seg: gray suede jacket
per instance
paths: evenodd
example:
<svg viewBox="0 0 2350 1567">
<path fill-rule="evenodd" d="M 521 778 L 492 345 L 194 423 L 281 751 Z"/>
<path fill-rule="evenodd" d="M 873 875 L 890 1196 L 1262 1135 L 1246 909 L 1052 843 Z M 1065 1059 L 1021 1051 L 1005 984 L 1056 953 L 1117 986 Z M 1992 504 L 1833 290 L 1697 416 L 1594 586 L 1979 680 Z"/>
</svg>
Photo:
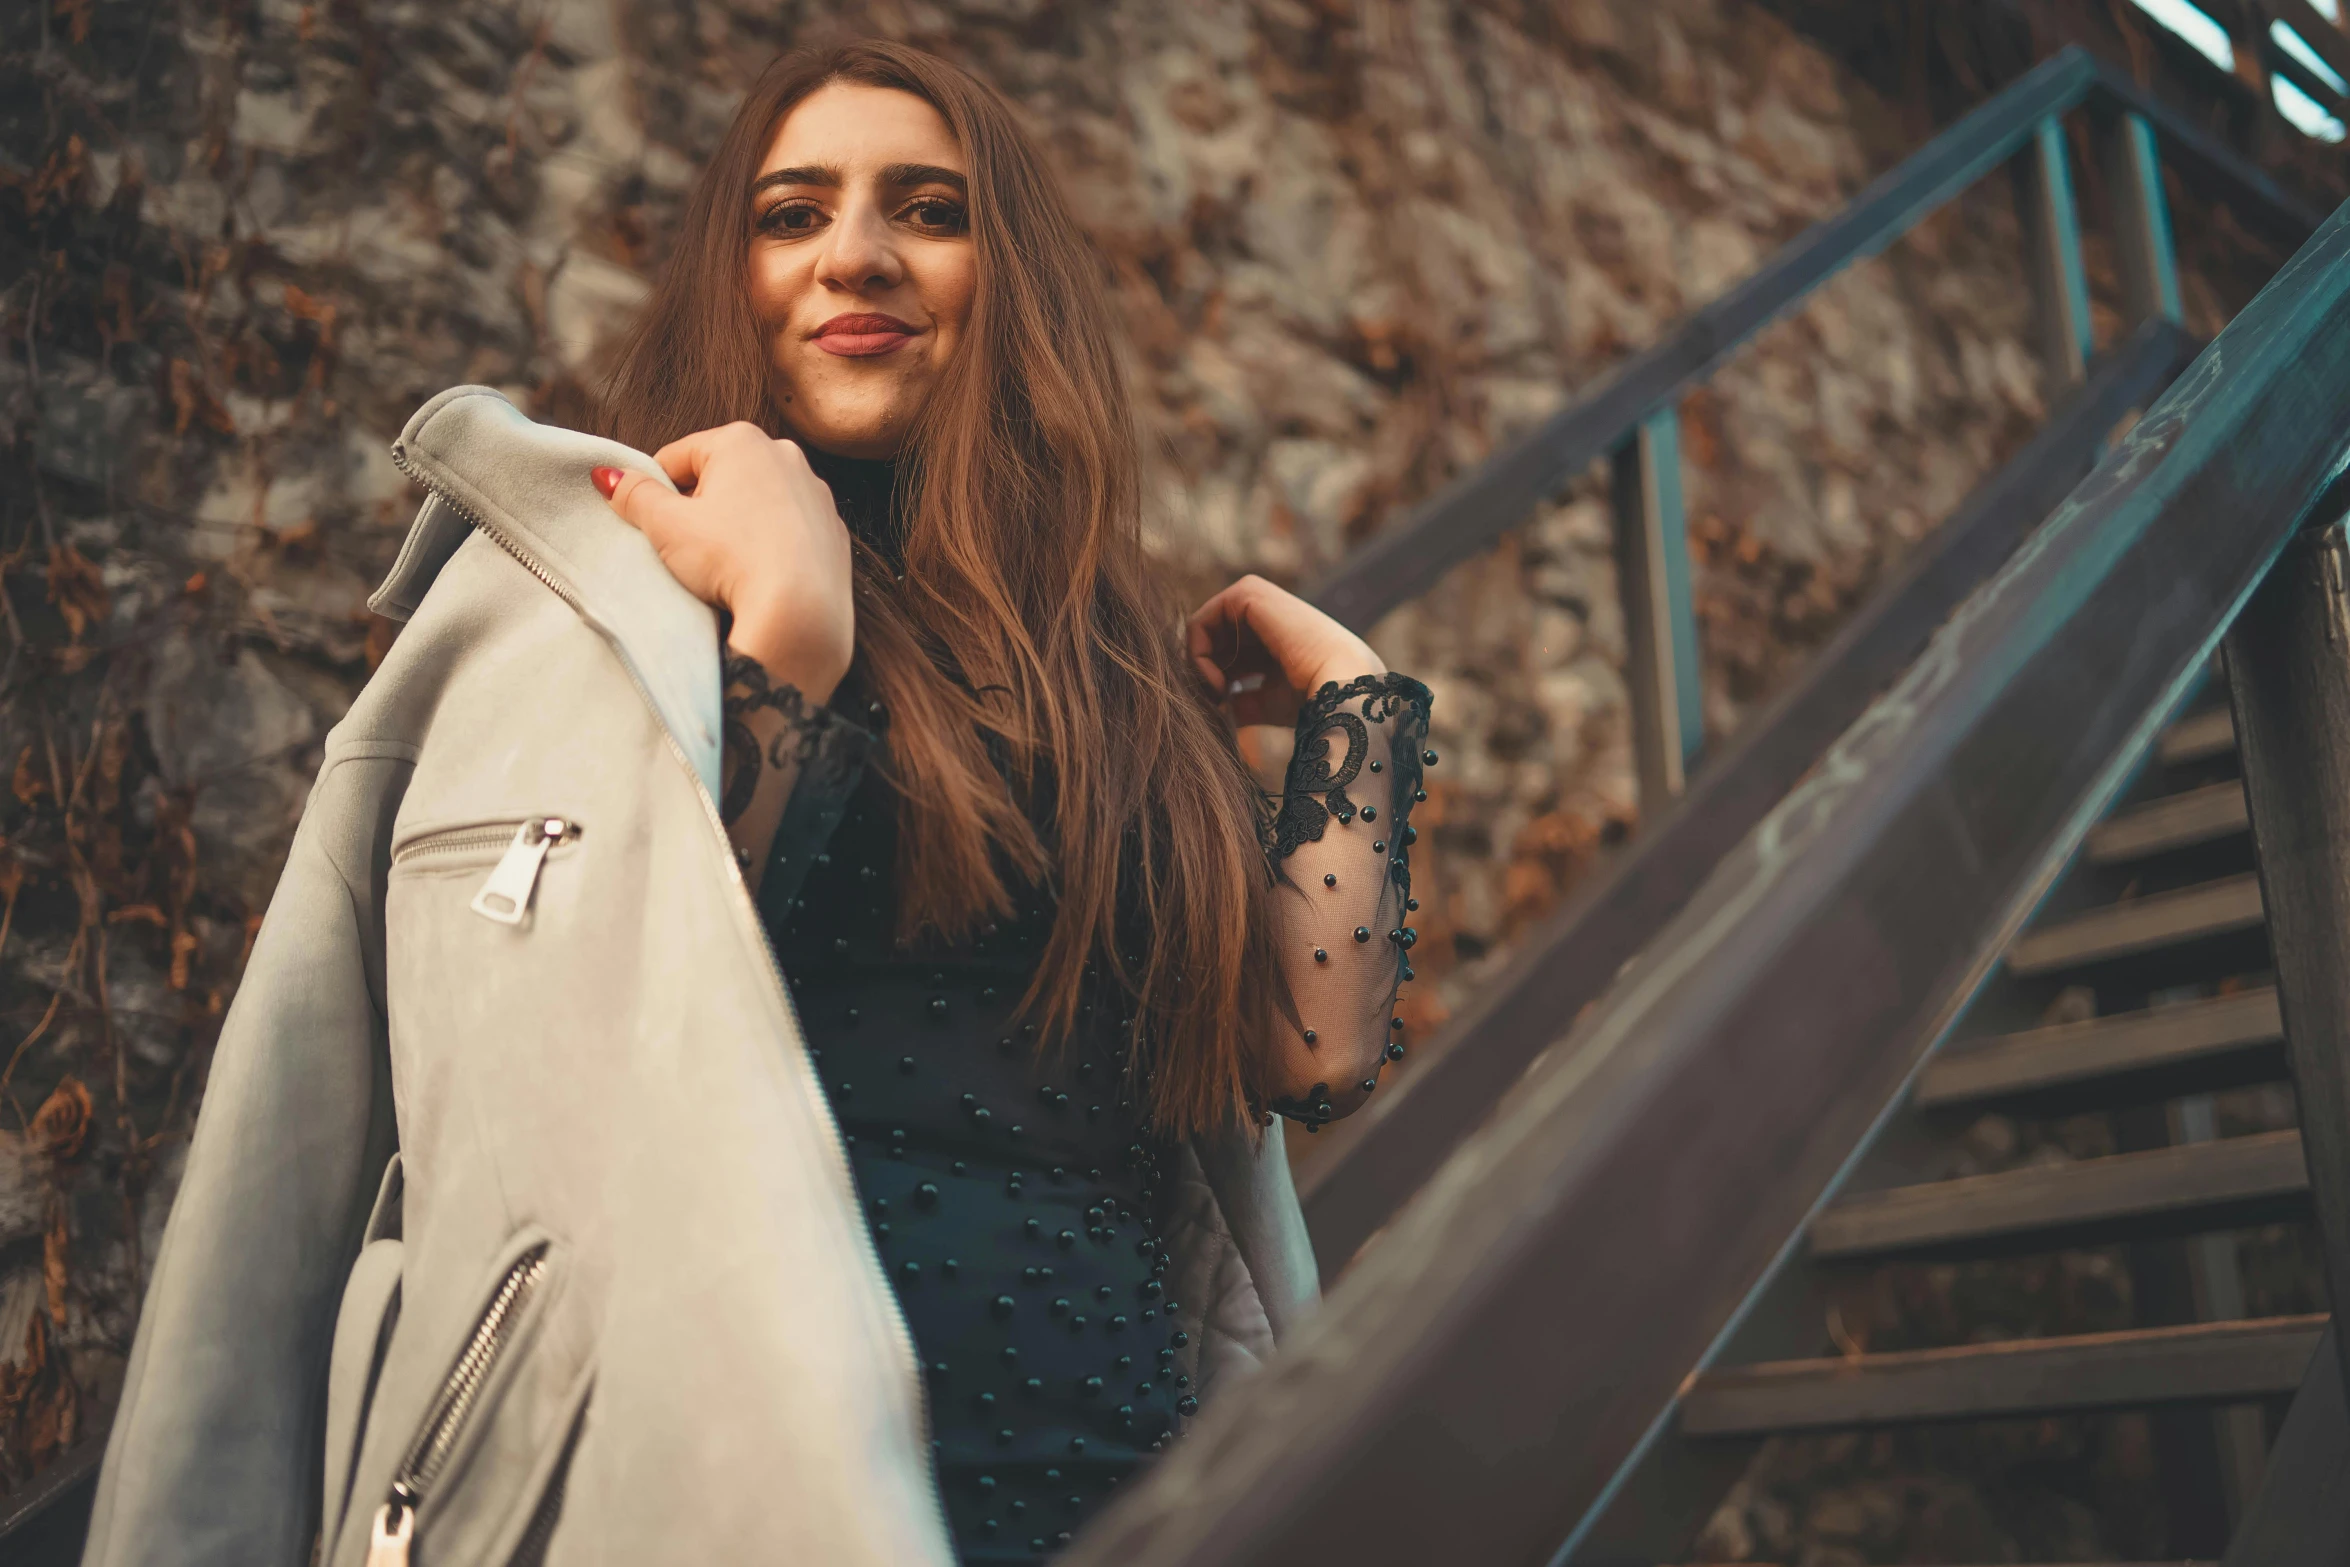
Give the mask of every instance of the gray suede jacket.
<svg viewBox="0 0 2350 1567">
<path fill-rule="evenodd" d="M 437 396 L 407 424 L 393 455 L 430 493 L 374 606 L 408 627 L 336 730 L 224 1031 L 115 1419 L 84 1560 L 92 1567 L 397 1563 L 677 1562 L 947 1563 L 914 1358 L 855 1201 L 841 1144 L 715 807 L 721 729 L 715 621 L 592 489 L 593 465 L 660 471 L 635 450 L 530 422 L 493 390 L 463 386 Z M 1315 1272 L 1276 1130 L 1198 1142 L 1186 1154 L 1170 1226 L 1170 1291 L 1206 1307 L 1190 1370 L 1203 1391 L 1262 1356 L 1313 1301 Z"/>
</svg>

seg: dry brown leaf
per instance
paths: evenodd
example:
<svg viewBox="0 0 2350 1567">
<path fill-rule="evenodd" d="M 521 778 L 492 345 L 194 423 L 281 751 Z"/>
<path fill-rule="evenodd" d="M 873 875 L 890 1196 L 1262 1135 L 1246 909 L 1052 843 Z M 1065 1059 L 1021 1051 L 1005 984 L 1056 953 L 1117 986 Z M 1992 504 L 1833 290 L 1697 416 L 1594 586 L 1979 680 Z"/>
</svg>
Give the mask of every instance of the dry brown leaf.
<svg viewBox="0 0 2350 1567">
<path fill-rule="evenodd" d="M 171 939 L 171 960 L 169 972 L 169 987 L 175 991 L 185 991 L 189 982 L 192 961 L 199 947 L 197 936 L 183 927 L 174 930 Z"/>
<path fill-rule="evenodd" d="M 93 1108 L 89 1091 L 76 1077 L 69 1075 L 62 1079 L 34 1115 L 28 1130 L 28 1139 L 33 1147 L 54 1160 L 68 1160 L 78 1153 L 85 1139 Z"/>
<path fill-rule="evenodd" d="M 35 804 L 41 795 L 47 791 L 47 780 L 33 767 L 33 748 L 28 744 L 22 751 L 15 767 L 12 787 L 14 795 L 20 804 L 29 807 Z"/>
<path fill-rule="evenodd" d="M 86 627 L 105 618 L 110 601 L 99 566 L 80 554 L 69 541 L 52 548 L 47 569 L 48 598 L 66 620 L 71 638 L 78 641 Z"/>
<path fill-rule="evenodd" d="M 50 1225 L 44 1239 L 43 1271 L 49 1314 L 55 1325 L 62 1328 L 66 1321 L 66 1294 L 68 1283 L 69 1234 L 66 1219 L 66 1205 L 61 1195 L 52 1200 Z"/>
<path fill-rule="evenodd" d="M 235 434 L 235 422 L 225 408 L 216 400 L 196 369 L 183 359 L 175 358 L 169 363 L 169 388 L 175 411 L 174 434 L 184 435 L 192 423 L 199 421 L 222 434 Z"/>
<path fill-rule="evenodd" d="M 289 311 L 298 317 L 318 323 L 323 327 L 332 327 L 337 308 L 330 302 L 317 300 L 292 283 L 286 283 L 283 287 L 284 302 Z"/>
</svg>

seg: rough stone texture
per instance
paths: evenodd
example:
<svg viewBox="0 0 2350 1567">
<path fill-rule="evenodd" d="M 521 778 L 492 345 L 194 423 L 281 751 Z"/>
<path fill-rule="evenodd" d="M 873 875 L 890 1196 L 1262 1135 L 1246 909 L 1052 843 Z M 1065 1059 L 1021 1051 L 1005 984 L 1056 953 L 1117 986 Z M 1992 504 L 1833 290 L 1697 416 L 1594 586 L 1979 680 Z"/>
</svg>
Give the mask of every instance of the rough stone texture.
<svg viewBox="0 0 2350 1567">
<path fill-rule="evenodd" d="M 505 0 L 35 0 L 0 13 L 0 465 L 0 773 L 0 1016 L 0 1491 L 89 1431 L 111 1402 L 215 1035 L 327 730 L 388 643 L 362 603 L 415 505 L 384 444 L 417 402 L 459 380 L 498 384 L 545 418 L 577 417 L 606 344 L 658 265 L 689 179 L 750 77 L 777 46 L 855 29 L 913 38 L 965 59 L 1016 97 L 1067 177 L 1122 303 L 1153 462 L 1151 534 L 1171 567 L 1202 589 L 1243 568 L 1306 581 L 1407 504 L 1582 389 L 1917 144 L 1932 128 L 1764 10 L 1735 0 Z M 1725 735 L 1829 634 L 1853 601 L 2026 433 L 2043 409 L 2011 204 L 1994 181 L 1761 336 L 1685 408 L 1709 734 Z M 1376 631 L 1383 652 L 1436 686 L 1440 767 L 1422 823 L 1423 983 L 1410 1001 L 1415 1037 L 1636 821 L 1609 525 L 1594 480 L 1584 479 L 1492 555 L 1459 569 Z M 2274 262 L 2224 225 L 2188 222 L 2194 323 L 2208 332 Z M 1881 1542 L 1880 1501 L 1821 1492 L 1800 1519 L 1749 1537 Z M 1920 1507 L 1975 1517 L 1970 1481 L 1943 1476 Z M 2092 246 L 2110 336 L 2110 270 Z"/>
</svg>

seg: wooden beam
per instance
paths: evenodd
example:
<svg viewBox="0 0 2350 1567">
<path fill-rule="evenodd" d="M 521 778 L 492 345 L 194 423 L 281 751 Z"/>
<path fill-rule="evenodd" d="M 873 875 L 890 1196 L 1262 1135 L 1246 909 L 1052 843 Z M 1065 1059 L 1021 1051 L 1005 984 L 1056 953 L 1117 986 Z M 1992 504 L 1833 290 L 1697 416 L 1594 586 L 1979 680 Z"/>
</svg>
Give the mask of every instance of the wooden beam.
<svg viewBox="0 0 2350 1567">
<path fill-rule="evenodd" d="M 2162 1079 L 2154 1097 L 2266 1079 L 2282 1074 L 2282 1033 L 2274 990 L 2258 990 L 2033 1030 L 1975 1043 L 1945 1047 L 1922 1068 L 1911 1100 L 1915 1109 L 1932 1110 L 2009 1100 L 2041 1098 L 2088 1087 L 2100 1101 L 2134 1097 L 2115 1082 L 2139 1074 Z M 2230 1073 L 2220 1063 L 2258 1058 Z"/>
<path fill-rule="evenodd" d="M 1695 1437 L 1732 1436 L 2249 1401 L 2297 1389 L 2328 1322 L 2323 1315 L 2311 1315 L 1984 1344 L 1838 1359 L 1786 1362 L 1703 1373 L 1681 1400 L 1683 1429 Z"/>
<path fill-rule="evenodd" d="M 2298 1132 L 2282 1131 L 2135 1152 L 1864 1193 L 1839 1200 L 1813 1219 L 1808 1236 L 1811 1254 L 1822 1261 L 1901 1255 L 1970 1256 L 2002 1251 L 2102 1244 L 2257 1224 L 2296 1217 L 2307 1209 L 2308 1181 Z"/>
<path fill-rule="evenodd" d="M 2338 1332 L 2329 1326 L 2303 1377 L 2266 1464 L 2260 1488 L 2229 1544 L 2224 1567 L 2339 1567 L 2350 1558 L 2350 1410 L 2346 1408 Z"/>
<path fill-rule="evenodd" d="M 2232 753 L 2236 747 L 2232 716 L 2224 706 L 2182 720 L 2165 730 L 2158 745 L 2157 760 L 2165 766 L 2176 766 Z"/>
<path fill-rule="evenodd" d="M 2336 504 L 2318 512 L 2324 523 L 2296 539 L 2229 633 L 2227 661 L 2262 889 L 2271 909 L 2270 933 L 2289 1063 L 2295 1083 L 2331 1299 L 2339 1306 L 2350 1299 L 2350 966 L 2342 958 L 2350 946 L 2350 547 L 2345 544 Z"/>
<path fill-rule="evenodd" d="M 2249 820 L 2240 782 L 2230 781 L 2157 799 L 2114 815 L 2089 833 L 2084 852 L 2091 863 L 2114 864 L 2226 838 L 2248 831 Z"/>
<path fill-rule="evenodd" d="M 80 1561 L 108 1433 L 102 1428 L 53 1460 L 50 1465 L 0 1501 L 0 1559 L 13 1567 L 72 1567 Z"/>
<path fill-rule="evenodd" d="M 2185 318 L 2156 136 L 2145 116 L 2134 111 L 2106 112 L 2094 116 L 2106 192 L 2114 208 L 2111 216 L 2115 249 L 2122 275 L 2125 309 L 2131 321 L 2155 318 L 2178 322 Z"/>
<path fill-rule="evenodd" d="M 2052 112 L 2035 125 L 2033 138 L 2018 158 L 2017 176 L 2026 236 L 2027 264 L 2036 299 L 2043 358 L 2056 385 L 2077 384 L 2085 375 L 2093 344 L 2089 297 L 2069 155 L 2061 116 Z"/>
<path fill-rule="evenodd" d="M 2018 940 L 2008 951 L 2005 962 L 2012 973 L 2026 976 L 2082 966 L 2261 927 L 2263 916 L 2258 878 L 2249 873 L 2170 892 L 2149 895 L 2063 919 L 2038 929 Z"/>
<path fill-rule="evenodd" d="M 1669 408 L 1645 418 L 1613 458 L 1613 495 L 1619 587 L 1627 637 L 1627 682 L 1631 697 L 1636 757 L 1644 818 L 1654 821 L 1681 792 L 1702 740 L 1702 702 L 1682 485 L 1678 412 Z"/>
</svg>

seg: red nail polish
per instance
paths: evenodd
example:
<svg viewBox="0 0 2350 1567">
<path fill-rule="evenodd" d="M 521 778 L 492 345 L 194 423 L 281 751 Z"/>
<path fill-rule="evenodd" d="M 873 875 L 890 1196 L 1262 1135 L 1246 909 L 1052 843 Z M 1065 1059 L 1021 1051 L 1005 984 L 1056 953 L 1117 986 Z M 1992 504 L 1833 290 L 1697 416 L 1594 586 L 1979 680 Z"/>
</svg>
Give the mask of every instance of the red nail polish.
<svg viewBox="0 0 2350 1567">
<path fill-rule="evenodd" d="M 623 476 L 623 470 L 616 467 L 606 466 L 598 466 L 591 469 L 590 478 L 599 493 L 609 500 Z"/>
</svg>

